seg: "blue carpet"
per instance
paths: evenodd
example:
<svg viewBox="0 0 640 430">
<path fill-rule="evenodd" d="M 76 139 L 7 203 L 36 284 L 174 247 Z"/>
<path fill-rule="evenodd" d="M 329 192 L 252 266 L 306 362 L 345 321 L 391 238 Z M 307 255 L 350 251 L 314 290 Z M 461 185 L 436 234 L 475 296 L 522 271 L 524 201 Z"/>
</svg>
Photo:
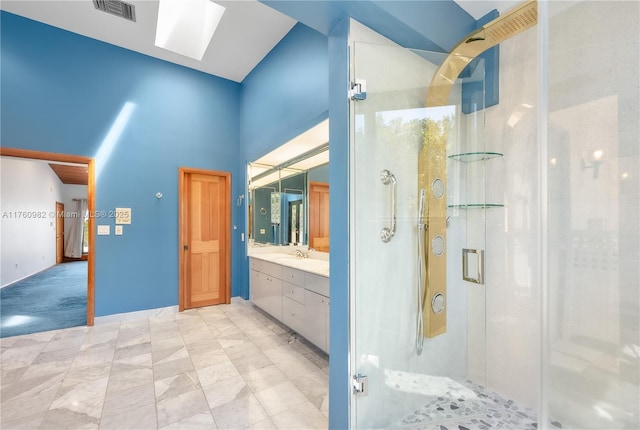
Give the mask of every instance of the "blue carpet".
<svg viewBox="0 0 640 430">
<path fill-rule="evenodd" d="M 8 286 L 0 289 L 0 337 L 7 337 L 78 326 L 86 325 L 87 287 L 87 261 L 63 263 Z"/>
</svg>

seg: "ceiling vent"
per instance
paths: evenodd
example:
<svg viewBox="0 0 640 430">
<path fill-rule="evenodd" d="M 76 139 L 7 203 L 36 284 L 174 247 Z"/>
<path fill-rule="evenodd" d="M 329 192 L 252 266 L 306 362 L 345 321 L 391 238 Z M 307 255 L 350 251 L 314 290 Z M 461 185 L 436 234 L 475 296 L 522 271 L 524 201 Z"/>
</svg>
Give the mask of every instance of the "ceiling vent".
<svg viewBox="0 0 640 430">
<path fill-rule="evenodd" d="M 100 10 L 113 15 L 121 17 L 134 22 L 136 21 L 135 12 L 135 8 L 133 5 L 117 0 L 93 0 L 93 3 L 96 9 Z"/>
</svg>

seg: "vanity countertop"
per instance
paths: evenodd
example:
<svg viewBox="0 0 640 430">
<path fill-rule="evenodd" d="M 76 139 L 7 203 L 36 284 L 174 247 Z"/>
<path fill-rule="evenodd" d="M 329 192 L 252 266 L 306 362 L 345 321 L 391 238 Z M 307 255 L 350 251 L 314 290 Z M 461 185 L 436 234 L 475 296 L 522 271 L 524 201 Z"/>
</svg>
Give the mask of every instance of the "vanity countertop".
<svg viewBox="0 0 640 430">
<path fill-rule="evenodd" d="M 315 258 L 312 251 L 308 258 L 297 257 L 296 255 L 283 252 L 252 252 L 251 249 L 247 255 L 251 258 L 255 258 L 267 261 L 289 267 L 326 277 L 329 277 L 330 273 L 329 260 L 324 258 Z"/>
</svg>

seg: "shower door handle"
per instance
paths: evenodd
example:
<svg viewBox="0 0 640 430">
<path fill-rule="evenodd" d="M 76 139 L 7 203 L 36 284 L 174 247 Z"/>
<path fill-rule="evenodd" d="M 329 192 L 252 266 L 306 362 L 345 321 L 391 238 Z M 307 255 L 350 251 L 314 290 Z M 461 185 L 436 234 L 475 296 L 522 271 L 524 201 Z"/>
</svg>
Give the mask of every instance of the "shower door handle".
<svg viewBox="0 0 640 430">
<path fill-rule="evenodd" d="M 396 204 L 397 190 L 397 182 L 395 177 L 389 170 L 385 169 L 380 173 L 380 179 L 384 185 L 391 185 L 391 226 L 383 228 L 380 232 L 380 236 L 381 240 L 385 243 L 389 242 L 395 234 L 396 230 L 396 210 L 397 202 Z"/>
<path fill-rule="evenodd" d="M 474 283 L 484 285 L 484 251 L 476 249 L 462 249 L 462 276 L 463 280 Z M 473 260 L 473 264 L 470 264 L 470 255 L 475 255 L 476 260 Z M 471 272 L 475 272 L 475 275 Z"/>
</svg>

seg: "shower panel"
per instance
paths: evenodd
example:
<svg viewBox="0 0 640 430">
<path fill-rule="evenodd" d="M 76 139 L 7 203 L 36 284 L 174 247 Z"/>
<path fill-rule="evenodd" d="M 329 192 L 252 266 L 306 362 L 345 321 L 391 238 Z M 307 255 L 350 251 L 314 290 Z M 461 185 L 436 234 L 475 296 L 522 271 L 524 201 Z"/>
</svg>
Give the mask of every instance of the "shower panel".
<svg viewBox="0 0 640 430">
<path fill-rule="evenodd" d="M 527 1 L 488 23 L 479 29 L 469 34 L 453 48 L 447 58 L 440 66 L 428 88 L 427 97 L 427 106 L 442 106 L 447 104 L 452 86 L 455 81 L 472 60 L 485 51 L 513 36 L 537 24 L 537 0 L 527 0 Z"/>
<path fill-rule="evenodd" d="M 428 124 L 425 137 L 418 153 L 418 188 L 420 195 L 420 206 L 417 232 L 418 236 L 420 261 L 419 268 L 420 275 L 418 288 L 422 295 L 421 300 L 421 310 L 417 319 L 423 323 L 422 334 L 429 339 L 446 332 L 446 239 L 447 200 L 446 195 L 446 165 L 447 161 L 445 140 L 434 138 L 434 133 L 430 133 Z"/>
</svg>

